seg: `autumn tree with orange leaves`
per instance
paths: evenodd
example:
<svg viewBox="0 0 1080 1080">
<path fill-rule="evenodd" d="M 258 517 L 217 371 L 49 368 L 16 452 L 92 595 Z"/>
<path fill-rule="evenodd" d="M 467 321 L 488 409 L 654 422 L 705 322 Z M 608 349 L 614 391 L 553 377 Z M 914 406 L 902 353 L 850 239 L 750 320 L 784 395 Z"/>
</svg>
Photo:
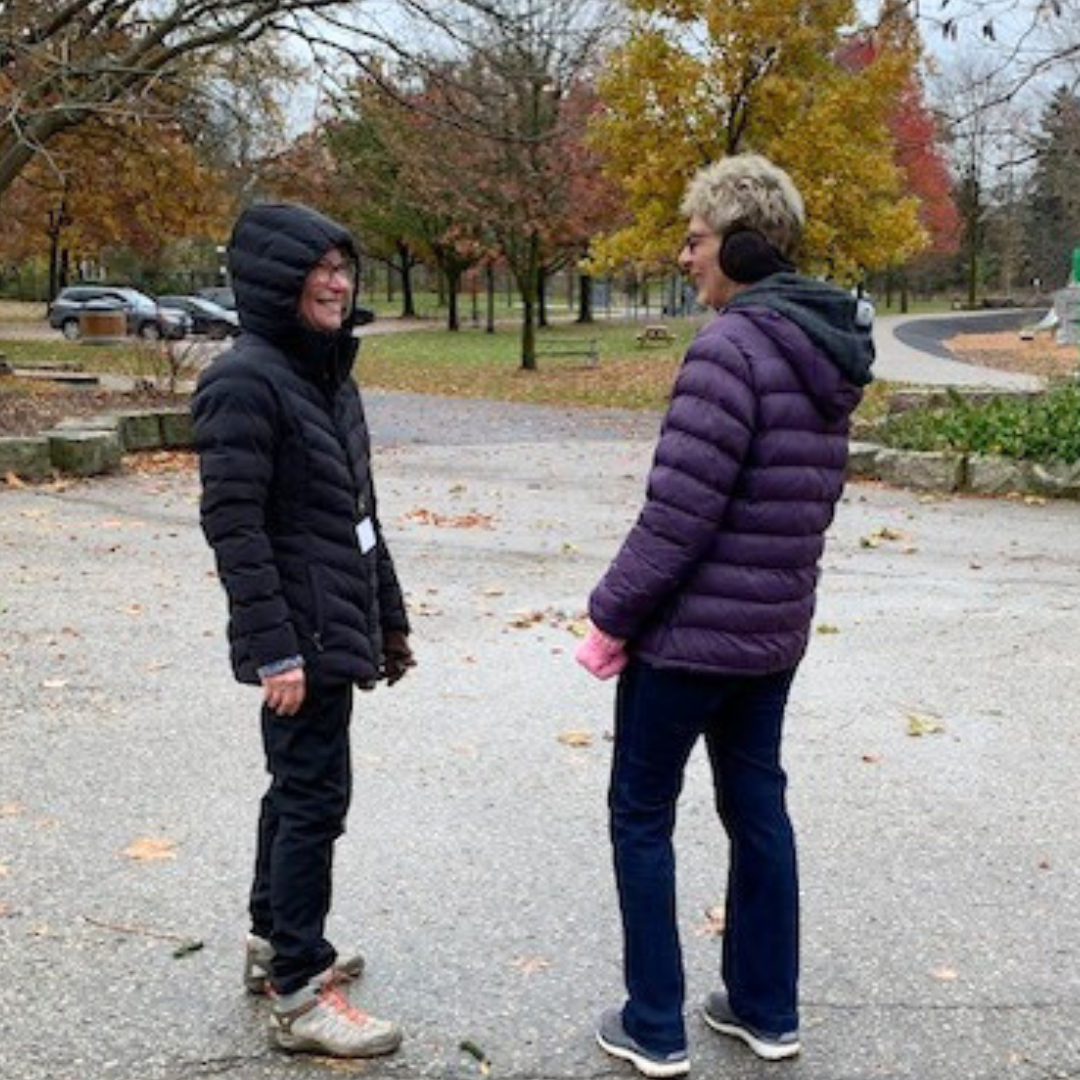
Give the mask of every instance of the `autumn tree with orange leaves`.
<svg viewBox="0 0 1080 1080">
<path fill-rule="evenodd" d="M 179 240 L 214 239 L 225 231 L 232 208 L 221 177 L 203 165 L 191 144 L 176 125 L 99 116 L 55 140 L 48 157 L 35 161 L 13 184 L 7 195 L 5 220 L 11 225 L 0 234 L 0 259 L 16 263 L 32 257 L 47 257 L 51 268 L 50 295 L 63 283 L 66 267 L 84 260 L 99 266 L 109 249 L 125 248 L 151 267 L 159 267 L 167 248 Z"/>
</svg>

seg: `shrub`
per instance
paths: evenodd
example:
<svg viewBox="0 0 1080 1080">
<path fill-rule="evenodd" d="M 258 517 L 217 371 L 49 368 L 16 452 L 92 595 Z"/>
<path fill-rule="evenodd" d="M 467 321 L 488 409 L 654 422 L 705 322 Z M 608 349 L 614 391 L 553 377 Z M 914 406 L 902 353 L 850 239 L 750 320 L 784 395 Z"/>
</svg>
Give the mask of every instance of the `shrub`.
<svg viewBox="0 0 1080 1080">
<path fill-rule="evenodd" d="M 954 391 L 947 407 L 930 410 L 912 410 L 882 423 L 879 437 L 885 445 L 896 448 L 931 451 L 938 450 L 995 455 L 1016 459 L 1070 464 L 1080 461 L 1080 382 L 1070 381 L 1055 385 L 1043 393 L 1026 400 L 1002 399 L 983 404 L 973 404 Z"/>
</svg>

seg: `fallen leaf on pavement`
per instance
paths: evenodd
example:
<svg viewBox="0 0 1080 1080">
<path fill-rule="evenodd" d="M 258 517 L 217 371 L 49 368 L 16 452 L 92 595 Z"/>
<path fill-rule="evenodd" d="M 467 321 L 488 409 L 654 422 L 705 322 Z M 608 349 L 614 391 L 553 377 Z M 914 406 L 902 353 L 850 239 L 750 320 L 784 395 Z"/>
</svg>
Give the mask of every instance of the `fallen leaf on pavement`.
<svg viewBox="0 0 1080 1080">
<path fill-rule="evenodd" d="M 156 837 L 146 837 L 135 840 L 121 853 L 127 858 L 137 861 L 149 861 L 170 860 L 176 857 L 176 846 L 175 842 L 166 838 Z"/>
<path fill-rule="evenodd" d="M 458 515 L 446 515 L 424 508 L 418 508 L 403 515 L 405 521 L 423 525 L 430 525 L 435 527 L 465 529 L 490 529 L 494 527 L 494 516 L 474 512 Z"/>
<path fill-rule="evenodd" d="M 534 611 L 515 612 L 509 624 L 512 628 L 523 629 L 531 628 L 543 622 L 546 614 L 542 611 L 534 610 Z"/>
<path fill-rule="evenodd" d="M 550 967 L 550 961 L 543 957 L 539 956 L 520 956 L 513 961 L 512 965 L 526 975 L 531 975 L 544 970 Z"/>
<path fill-rule="evenodd" d="M 937 717 L 912 712 L 907 714 L 907 734 L 912 737 L 921 737 L 925 735 L 944 733 L 946 729 L 944 723 Z"/>
<path fill-rule="evenodd" d="M 879 754 L 868 752 L 862 755 L 861 759 L 864 763 L 871 764 L 876 764 L 880 762 L 881 758 Z"/>
<path fill-rule="evenodd" d="M 571 730 L 559 734 L 558 741 L 565 745 L 576 748 L 588 747 L 592 745 L 593 741 L 593 735 L 587 731 L 575 730 Z"/>
<path fill-rule="evenodd" d="M 25 811 L 25 807 L 20 803 L 16 801 L 7 801 L 0 805 L 0 817 L 8 818 L 20 816 Z"/>
<path fill-rule="evenodd" d="M 694 929 L 698 936 L 713 937 L 723 934 L 726 921 L 724 904 L 714 904 L 705 910 L 705 921 Z"/>
<path fill-rule="evenodd" d="M 934 969 L 931 973 L 932 977 L 940 981 L 955 981 L 959 978 L 959 974 L 955 969 L 946 966 L 942 966 Z"/>
<path fill-rule="evenodd" d="M 840 633 L 839 627 L 833 624 L 825 623 L 819 623 L 816 628 L 816 633 L 820 635 L 835 635 Z"/>
<path fill-rule="evenodd" d="M 865 548 L 877 548 L 884 542 L 894 542 L 904 540 L 906 535 L 900 530 L 889 527 L 880 527 L 869 534 L 860 538 L 860 545 Z"/>
</svg>

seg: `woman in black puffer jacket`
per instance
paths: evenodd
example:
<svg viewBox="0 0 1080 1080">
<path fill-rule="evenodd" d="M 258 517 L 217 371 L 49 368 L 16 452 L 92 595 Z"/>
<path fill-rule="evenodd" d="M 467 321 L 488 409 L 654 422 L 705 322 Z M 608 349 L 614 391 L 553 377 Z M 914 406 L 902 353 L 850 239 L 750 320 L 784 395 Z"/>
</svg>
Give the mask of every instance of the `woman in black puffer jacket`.
<svg viewBox="0 0 1080 1080">
<path fill-rule="evenodd" d="M 271 785 L 262 803 L 246 975 L 248 988 L 276 991 L 271 1033 L 282 1048 L 364 1057 L 396 1048 L 401 1034 L 395 1026 L 340 1007 L 339 978 L 327 979 L 328 970 L 356 969 L 357 961 L 335 964 L 337 954 L 325 938 L 333 842 L 343 830 L 351 789 L 349 729 L 354 684 L 368 689 L 382 678 L 394 683 L 412 663 L 403 597 L 378 520 L 368 434 L 358 389 L 350 374 L 358 346 L 353 336 L 357 250 L 347 230 L 307 207 L 259 204 L 241 215 L 230 242 L 229 263 L 243 333 L 201 379 L 192 404 L 202 483 L 202 523 L 227 594 L 232 665 L 239 681 L 263 686 L 262 728 Z"/>
</svg>

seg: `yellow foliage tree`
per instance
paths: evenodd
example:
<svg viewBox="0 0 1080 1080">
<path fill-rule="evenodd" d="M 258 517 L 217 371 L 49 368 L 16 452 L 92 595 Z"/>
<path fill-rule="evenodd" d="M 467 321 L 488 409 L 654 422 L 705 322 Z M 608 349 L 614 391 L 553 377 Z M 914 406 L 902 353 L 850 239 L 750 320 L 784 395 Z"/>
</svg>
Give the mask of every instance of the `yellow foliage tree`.
<svg viewBox="0 0 1080 1080">
<path fill-rule="evenodd" d="M 918 63 L 918 46 L 908 37 L 885 31 L 875 60 L 859 70 L 844 61 L 845 31 L 856 23 L 853 0 L 628 0 L 634 22 L 629 38 L 613 55 L 599 85 L 604 107 L 594 125 L 592 136 L 635 217 L 631 225 L 603 238 L 594 246 L 594 261 L 602 267 L 632 266 L 643 272 L 670 264 L 685 227 L 678 208 L 687 180 L 703 165 L 737 152 L 762 152 L 789 171 L 805 198 L 809 222 L 800 261 L 805 269 L 849 281 L 869 270 L 901 262 L 925 246 L 916 199 L 904 195 L 887 119 Z"/>
</svg>

